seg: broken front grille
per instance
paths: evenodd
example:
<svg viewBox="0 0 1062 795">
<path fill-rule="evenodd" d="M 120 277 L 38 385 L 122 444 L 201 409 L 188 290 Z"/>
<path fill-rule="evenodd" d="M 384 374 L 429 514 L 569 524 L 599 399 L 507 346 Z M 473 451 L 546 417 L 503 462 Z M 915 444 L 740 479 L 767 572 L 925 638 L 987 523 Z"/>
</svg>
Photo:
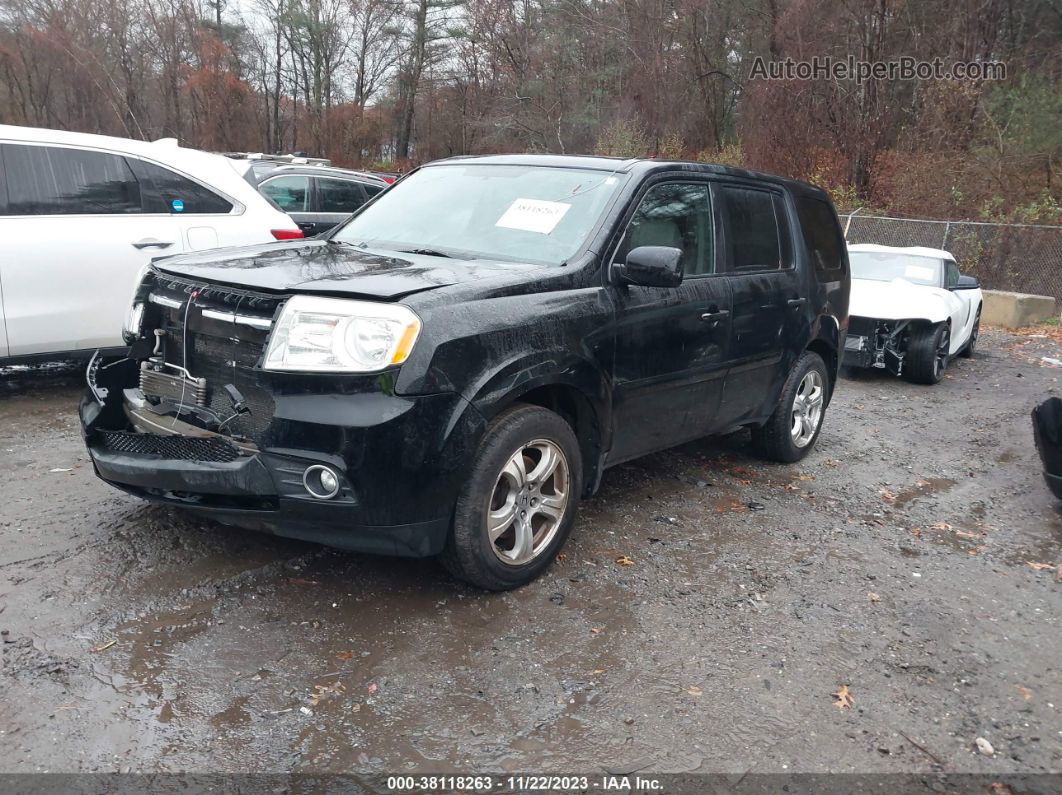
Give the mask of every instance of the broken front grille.
<svg viewBox="0 0 1062 795">
<path fill-rule="evenodd" d="M 161 329 L 164 356 L 167 363 L 186 370 L 198 388 L 200 378 L 206 383 L 184 398 L 185 402 L 202 406 L 212 411 L 224 425 L 225 434 L 260 441 L 271 423 L 275 407 L 271 392 L 260 368 L 274 315 L 283 298 L 232 288 L 204 284 L 158 273 L 150 295 L 163 301 L 152 301 L 152 309 L 158 312 L 155 327 Z M 145 390 L 145 395 L 173 399 L 174 390 L 186 389 L 176 371 L 166 367 L 165 373 L 177 379 L 155 379 L 151 384 L 157 391 Z M 244 410 L 238 414 L 226 387 L 232 385 L 243 398 Z"/>
<path fill-rule="evenodd" d="M 105 448 L 113 452 L 158 456 L 162 458 L 205 462 L 226 463 L 234 461 L 240 456 L 240 450 L 222 439 L 215 437 L 208 438 L 200 437 L 174 436 L 118 431 L 101 431 L 102 440 Z"/>
</svg>

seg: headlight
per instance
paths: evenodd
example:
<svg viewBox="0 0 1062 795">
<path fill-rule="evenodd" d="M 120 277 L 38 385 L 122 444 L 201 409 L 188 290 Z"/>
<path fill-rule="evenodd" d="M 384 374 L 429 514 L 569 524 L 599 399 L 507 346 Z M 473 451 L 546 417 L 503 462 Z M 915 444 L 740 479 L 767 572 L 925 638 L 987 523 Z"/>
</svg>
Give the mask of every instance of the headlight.
<svg viewBox="0 0 1062 795">
<path fill-rule="evenodd" d="M 139 337 L 144 311 L 143 296 L 140 295 L 144 279 L 151 268 L 150 263 L 141 267 L 133 283 L 133 291 L 130 306 L 123 324 L 123 338 L 129 345 Z"/>
<path fill-rule="evenodd" d="M 295 296 L 286 303 L 272 332 L 265 358 L 264 369 L 275 371 L 373 372 L 403 363 L 409 356 L 421 328 L 421 321 L 409 308 L 400 305 L 308 296 Z"/>
<path fill-rule="evenodd" d="M 127 343 L 131 344 L 139 337 L 144 313 L 144 303 L 136 299 L 131 305 L 124 323 L 123 330 L 123 337 Z"/>
</svg>

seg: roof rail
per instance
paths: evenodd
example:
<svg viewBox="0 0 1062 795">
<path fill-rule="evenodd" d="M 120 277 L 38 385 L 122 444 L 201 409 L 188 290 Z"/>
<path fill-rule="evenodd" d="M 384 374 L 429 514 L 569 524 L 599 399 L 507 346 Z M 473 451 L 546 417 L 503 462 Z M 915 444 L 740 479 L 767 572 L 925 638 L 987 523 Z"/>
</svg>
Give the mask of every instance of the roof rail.
<svg viewBox="0 0 1062 795">
<path fill-rule="evenodd" d="M 221 152 L 222 155 L 233 159 L 240 159 L 301 165 L 330 166 L 332 162 L 326 158 L 320 158 L 297 154 L 275 154 L 240 152 Z"/>
</svg>

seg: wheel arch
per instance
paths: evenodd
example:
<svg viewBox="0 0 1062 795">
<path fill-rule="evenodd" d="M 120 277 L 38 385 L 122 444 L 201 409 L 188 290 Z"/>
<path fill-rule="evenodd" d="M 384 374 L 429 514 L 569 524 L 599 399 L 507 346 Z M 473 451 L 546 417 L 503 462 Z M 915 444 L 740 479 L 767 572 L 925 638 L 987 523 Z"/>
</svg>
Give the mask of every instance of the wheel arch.
<svg viewBox="0 0 1062 795">
<path fill-rule="evenodd" d="M 588 361 L 561 352 L 543 353 L 530 358 L 515 360 L 497 370 L 484 380 L 469 399 L 488 423 L 513 404 L 524 403 L 540 406 L 558 414 L 571 426 L 579 443 L 583 461 L 583 481 L 587 495 L 596 491 L 603 468 L 604 451 L 608 449 L 610 422 L 609 403 L 611 391 L 604 375 Z"/>
<path fill-rule="evenodd" d="M 832 397 L 838 377 L 841 360 L 840 352 L 841 346 L 841 334 L 839 324 L 833 316 L 827 316 L 821 319 L 816 334 L 804 349 L 817 354 L 823 359 L 826 366 L 830 383 L 828 402 Z"/>
</svg>

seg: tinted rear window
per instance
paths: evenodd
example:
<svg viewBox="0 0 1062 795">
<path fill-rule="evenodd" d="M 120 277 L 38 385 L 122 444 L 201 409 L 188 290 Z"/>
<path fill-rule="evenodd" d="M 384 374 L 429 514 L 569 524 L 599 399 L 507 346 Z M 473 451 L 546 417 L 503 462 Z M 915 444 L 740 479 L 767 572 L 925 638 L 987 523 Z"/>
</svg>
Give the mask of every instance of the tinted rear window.
<svg viewBox="0 0 1062 795">
<path fill-rule="evenodd" d="M 324 178 L 318 178 L 319 211 L 326 213 L 351 213 L 365 202 L 365 197 L 358 183 L 348 180 Z"/>
<path fill-rule="evenodd" d="M 838 280 L 844 273 L 844 241 L 834 212 L 827 202 L 802 195 L 797 201 L 797 208 L 805 240 L 820 282 Z"/>
<path fill-rule="evenodd" d="M 130 162 L 138 177 L 145 186 L 145 212 L 162 213 L 163 212 L 185 214 L 228 214 L 234 207 L 229 201 L 203 186 L 167 168 L 146 161 L 130 158 Z"/>
<path fill-rule="evenodd" d="M 123 157 L 95 151 L 42 146 L 4 145 L 3 162 L 8 194 L 7 215 L 48 215 L 127 214 L 142 212 L 142 197 L 140 184 Z"/>
<path fill-rule="evenodd" d="M 724 198 L 723 211 L 726 227 L 726 245 L 730 270 L 735 272 L 777 269 L 783 267 L 782 249 L 779 236 L 779 227 L 774 196 L 766 191 L 725 186 L 721 189 Z"/>
</svg>

